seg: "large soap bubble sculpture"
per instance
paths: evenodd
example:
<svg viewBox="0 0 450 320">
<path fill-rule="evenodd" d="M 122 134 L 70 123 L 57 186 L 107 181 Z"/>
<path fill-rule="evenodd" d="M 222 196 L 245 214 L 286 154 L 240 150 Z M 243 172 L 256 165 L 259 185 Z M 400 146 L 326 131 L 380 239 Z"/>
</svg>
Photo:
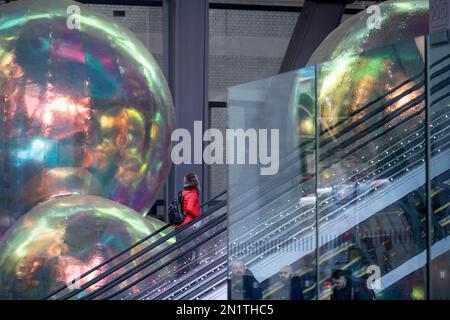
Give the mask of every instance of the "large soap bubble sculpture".
<svg viewBox="0 0 450 320">
<path fill-rule="evenodd" d="M 379 26 L 372 24 L 370 19 L 374 18 L 374 11 L 369 12 L 363 11 L 351 17 L 344 22 L 329 35 L 319 46 L 315 51 L 309 61 L 308 65 L 320 64 L 330 60 L 360 54 L 375 49 L 381 48 L 400 41 L 424 35 L 428 33 L 428 12 L 429 0 L 392 0 L 377 4 L 380 13 L 379 22 Z"/>
<path fill-rule="evenodd" d="M 377 4 L 381 14 L 379 20 L 379 28 L 368 24 L 368 19 L 372 15 L 364 11 L 350 18 L 342 24 L 325 39 L 313 54 L 308 64 L 318 64 L 318 84 L 317 93 L 321 122 L 321 130 L 330 128 L 340 118 L 347 117 L 365 104 L 382 96 L 401 83 L 414 76 L 423 68 L 423 43 L 420 38 L 413 39 L 428 33 L 428 0 L 396 0 Z M 389 113 L 398 108 L 398 103 L 385 110 Z M 368 112 L 361 112 L 352 119 L 357 120 Z M 407 89 L 413 87 L 417 82 L 411 81 Z M 410 99 L 416 98 L 412 94 Z M 398 91 L 392 94 L 397 95 Z"/>
<path fill-rule="evenodd" d="M 133 210 L 110 200 L 94 196 L 68 196 L 52 199 L 36 206 L 24 216 L 9 230 L 0 244 L 0 299 L 42 299 L 53 290 L 61 286 L 66 285 L 83 273 L 122 251 L 138 241 L 162 227 L 163 223 L 156 219 L 149 217 L 144 218 Z M 81 284 L 109 268 L 108 264 L 77 283 Z M 134 252 L 130 251 L 120 257 L 121 261 Z M 99 283 L 88 289 L 93 290 L 105 283 Z M 128 264 L 124 271 L 133 266 Z M 152 241 L 161 236 L 157 235 Z M 118 262 L 115 260 L 112 265 Z"/>
<path fill-rule="evenodd" d="M 62 194 L 96 194 L 128 206 L 141 213 L 147 212 L 158 194 L 168 173 L 170 162 L 170 134 L 174 127 L 174 111 L 170 93 L 165 80 L 155 60 L 142 44 L 127 30 L 108 18 L 95 13 L 81 4 L 69 0 L 31 1 L 24 0 L 1 6 L 0 25 L 0 112 L 2 116 L 0 123 L 0 211 L 9 215 L 13 222 L 38 203 Z M 80 8 L 79 15 L 72 8 Z"/>
<path fill-rule="evenodd" d="M 294 134 L 301 138 L 315 133 L 314 117 L 304 110 L 314 110 L 314 105 L 317 100 L 319 112 L 318 116 L 319 130 L 322 134 L 321 141 L 328 139 L 336 139 L 334 144 L 330 144 L 326 147 L 340 145 L 335 135 L 347 125 L 352 125 L 369 113 L 369 109 L 359 111 L 363 106 L 381 97 L 376 106 L 380 106 L 406 90 L 419 86 L 421 78 L 416 76 L 424 69 L 424 45 L 422 36 L 428 34 L 428 0 L 394 0 L 376 4 L 380 11 L 379 28 L 367 22 L 374 13 L 363 11 L 346 20 L 327 37 L 314 52 L 308 63 L 310 67 L 299 70 L 293 93 L 293 118 L 297 123 L 298 130 Z M 417 98 L 424 89 L 420 89 L 412 92 L 383 110 L 377 117 L 386 117 L 396 111 L 407 103 Z M 331 183 L 336 181 L 342 174 L 333 173 L 328 170 L 321 170 L 321 181 Z M 397 117 L 397 121 L 403 120 L 414 113 L 424 109 L 424 102 L 417 104 Z M 347 163 L 341 159 L 341 154 L 328 159 L 340 159 L 345 167 L 353 168 L 357 159 L 349 158 Z M 363 130 L 372 122 L 366 121 L 350 130 L 353 134 Z M 317 92 L 314 87 L 315 82 L 314 65 L 317 65 Z M 334 125 L 346 118 L 345 124 L 333 129 Z M 397 90 L 395 88 L 410 79 L 414 79 Z M 423 121 L 423 113 L 412 121 Z M 322 152 L 327 152 L 325 146 L 321 145 Z M 392 124 L 388 122 L 386 129 Z"/>
</svg>

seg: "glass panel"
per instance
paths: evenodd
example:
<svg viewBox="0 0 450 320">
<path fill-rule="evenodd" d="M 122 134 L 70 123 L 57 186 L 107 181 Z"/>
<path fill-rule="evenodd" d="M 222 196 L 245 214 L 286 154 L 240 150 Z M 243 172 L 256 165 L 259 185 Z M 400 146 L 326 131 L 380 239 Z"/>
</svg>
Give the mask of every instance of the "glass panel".
<svg viewBox="0 0 450 320">
<path fill-rule="evenodd" d="M 401 42 L 357 56 L 348 56 L 328 62 L 318 66 L 318 100 L 320 132 L 319 149 L 319 181 L 318 185 L 319 203 L 319 248 L 320 299 L 372 299 L 375 294 L 380 298 L 391 299 L 408 298 L 424 298 L 420 295 L 412 295 L 407 290 L 426 291 L 426 270 L 425 265 L 426 231 L 425 182 L 424 165 L 425 161 L 424 128 L 424 42 L 422 37 L 408 41 Z M 414 272 L 416 276 L 411 287 L 404 285 L 399 290 L 407 295 L 396 296 L 400 279 Z"/>
<path fill-rule="evenodd" d="M 430 35 L 428 43 L 428 83 L 430 127 L 431 159 L 431 196 L 432 219 L 431 223 L 432 227 L 431 270 L 430 278 L 431 284 L 430 299 L 450 299 L 450 256 L 449 252 L 450 246 L 450 239 L 449 235 L 450 227 L 450 149 L 449 135 L 450 116 L 450 34 L 448 31 Z"/>
<path fill-rule="evenodd" d="M 315 187 L 314 183 L 315 135 L 314 111 L 315 107 L 315 68 L 311 67 L 229 89 L 228 114 L 228 129 L 242 129 L 249 133 L 254 131 L 259 140 L 252 141 L 259 144 L 259 150 L 274 156 L 274 148 L 278 142 L 279 159 L 274 159 L 279 167 L 273 175 L 263 175 L 261 170 L 267 166 L 257 162 L 253 164 L 228 164 L 229 255 L 230 263 L 229 295 L 232 300 L 251 299 L 314 299 L 315 276 L 314 257 L 314 231 L 310 227 L 315 222 Z M 279 139 L 272 140 L 267 151 L 262 147 L 261 132 L 266 129 L 278 129 Z M 236 153 L 240 152 L 242 148 L 232 148 L 229 139 L 226 147 Z M 263 138 L 270 141 L 273 137 L 273 131 Z M 252 150 L 247 144 L 244 150 Z"/>
</svg>

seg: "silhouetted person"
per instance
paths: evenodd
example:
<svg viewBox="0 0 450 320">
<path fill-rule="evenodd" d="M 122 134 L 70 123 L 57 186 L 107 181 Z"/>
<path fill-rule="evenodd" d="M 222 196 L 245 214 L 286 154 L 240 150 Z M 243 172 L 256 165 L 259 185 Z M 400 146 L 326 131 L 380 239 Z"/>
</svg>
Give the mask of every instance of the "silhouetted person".
<svg viewBox="0 0 450 320">
<path fill-rule="evenodd" d="M 349 271 L 338 269 L 332 273 L 333 291 L 331 296 L 331 300 L 375 300 L 375 295 L 373 290 L 369 289 L 364 281 L 352 277 Z"/>
<path fill-rule="evenodd" d="M 231 276 L 228 280 L 228 296 L 229 300 L 257 300 L 261 299 L 262 293 L 259 282 L 255 278 L 251 272 L 251 271 L 247 269 L 242 261 L 236 260 L 231 263 Z"/>
<path fill-rule="evenodd" d="M 302 282 L 300 276 L 294 275 L 292 266 L 288 265 L 281 268 L 278 274 L 280 280 L 282 284 L 281 288 L 268 297 L 268 299 L 275 300 L 304 300 L 303 289 Z"/>
</svg>

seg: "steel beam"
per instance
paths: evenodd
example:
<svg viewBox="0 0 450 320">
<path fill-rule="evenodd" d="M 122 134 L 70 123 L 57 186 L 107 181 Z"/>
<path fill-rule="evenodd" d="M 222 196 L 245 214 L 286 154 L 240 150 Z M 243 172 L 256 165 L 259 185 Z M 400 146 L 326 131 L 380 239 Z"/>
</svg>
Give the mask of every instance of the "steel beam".
<svg viewBox="0 0 450 320">
<path fill-rule="evenodd" d="M 328 1 L 306 0 L 295 27 L 288 47 L 280 69 L 280 73 L 286 72 L 304 67 L 315 50 L 326 37 L 340 24 L 345 7 L 345 1 Z"/>
<path fill-rule="evenodd" d="M 176 113 L 176 127 L 187 129 L 194 139 L 194 121 L 203 121 L 203 133 L 208 127 L 208 67 L 208 0 L 164 0 L 163 5 L 164 21 L 164 52 L 165 70 L 174 101 Z M 201 193 L 202 202 L 208 199 L 208 177 L 207 164 L 196 164 L 192 163 L 173 166 L 168 180 L 165 199 L 172 199 L 176 196 L 177 192 L 183 188 L 183 176 L 190 172 L 196 172 L 199 176 L 202 188 Z M 194 149 L 192 145 L 192 162 L 194 159 Z"/>
</svg>

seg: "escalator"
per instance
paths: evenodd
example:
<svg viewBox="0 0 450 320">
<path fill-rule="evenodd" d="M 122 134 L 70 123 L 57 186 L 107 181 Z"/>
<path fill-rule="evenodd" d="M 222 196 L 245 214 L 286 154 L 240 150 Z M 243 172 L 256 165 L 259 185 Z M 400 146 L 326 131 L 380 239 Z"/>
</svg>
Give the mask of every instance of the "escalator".
<svg viewBox="0 0 450 320">
<path fill-rule="evenodd" d="M 105 298 L 111 295 L 126 292 L 121 298 L 125 299 L 135 295 L 144 295 L 141 291 L 141 284 L 135 281 L 140 277 L 146 277 L 145 285 L 152 285 L 159 281 L 163 281 L 165 277 L 176 275 L 179 278 L 186 277 L 193 273 L 195 269 L 186 271 L 194 261 L 191 261 L 190 253 L 195 250 L 198 254 L 197 260 L 202 259 L 209 263 L 200 263 L 195 268 L 206 273 L 206 267 L 212 267 L 211 260 L 223 260 L 224 252 L 212 250 L 217 243 L 223 242 L 222 246 L 226 249 L 226 202 L 225 197 L 227 192 L 222 192 L 202 205 L 203 215 L 198 221 L 194 221 L 176 230 L 167 225 L 148 236 L 129 248 L 76 278 L 71 286 L 63 285 L 50 293 L 45 299 L 82 299 Z M 160 235 L 164 232 L 166 233 L 154 242 L 155 235 Z M 212 239 L 216 243 L 211 243 Z"/>
<path fill-rule="evenodd" d="M 355 228 L 360 228 L 378 218 L 380 227 L 390 219 L 388 211 L 400 211 L 409 226 L 413 226 L 412 233 L 422 233 L 416 239 L 424 239 L 418 242 L 424 243 L 425 204 L 423 187 L 425 182 L 424 150 L 425 146 L 424 107 L 423 80 L 402 91 L 414 97 L 407 104 L 397 107 L 398 112 L 387 121 L 396 121 L 396 126 L 389 126 L 381 132 L 374 126 L 369 132 L 377 139 L 393 128 L 404 130 L 407 134 L 387 139 L 388 143 L 377 148 L 377 155 L 372 158 L 360 153 L 363 165 L 355 168 L 359 177 L 343 176 L 341 183 L 327 189 L 318 187 L 319 199 L 320 247 L 324 247 L 327 243 L 339 241 L 342 234 L 356 234 Z M 293 192 L 288 197 L 282 192 L 279 201 L 261 208 L 259 212 L 269 212 L 263 226 L 242 226 L 239 233 L 240 239 L 234 238 L 243 242 L 238 246 L 246 249 L 234 253 L 232 257 L 244 260 L 260 282 L 276 279 L 275 272 L 285 265 L 310 265 L 315 263 L 311 254 L 315 249 L 315 197 L 302 197 L 299 203 L 294 200 L 299 195 Z M 441 74 L 441 80 L 431 85 L 431 113 L 431 172 L 432 184 L 440 186 L 432 190 L 433 197 L 440 196 L 445 200 L 444 205 L 436 209 L 433 216 L 434 234 L 439 248 L 449 248 L 445 226 L 449 224 L 448 199 L 448 183 L 450 151 L 448 138 L 449 122 L 449 93 L 444 90 L 449 83 L 450 77 L 448 72 L 449 56 L 431 68 L 432 75 Z M 402 242 L 403 250 L 392 250 L 388 255 L 397 256 L 397 261 L 390 265 L 391 272 L 387 271 L 388 281 L 383 281 L 386 287 L 425 264 L 420 264 L 414 269 L 405 269 L 401 272 L 395 268 L 403 266 L 402 262 L 423 254 L 424 247 L 420 247 L 416 243 L 408 247 Z M 340 147 L 351 149 L 347 154 L 355 154 L 360 146 L 354 146 L 346 141 L 338 142 Z M 305 239 L 312 239 L 312 244 L 307 249 L 298 251 L 293 254 L 289 248 L 299 248 Z M 271 249 L 261 251 L 253 248 L 263 247 L 268 242 L 276 243 L 280 250 L 273 250 L 273 246 L 265 246 Z M 321 160 L 333 154 L 333 150 L 325 149 L 321 155 Z M 373 251 L 374 247 L 365 249 L 363 255 L 367 255 L 368 251 Z M 347 139 L 355 143 L 360 140 L 361 136 L 356 139 Z M 275 206 L 280 214 L 272 214 Z M 328 141 L 320 139 L 321 146 Z M 343 190 L 344 196 L 335 196 Z M 380 260 L 372 259 L 368 265 Z M 264 260 L 257 259 L 264 254 Z M 371 143 L 369 139 L 361 143 Z M 303 263 L 298 263 L 304 257 Z M 303 272 L 297 268 L 297 273 Z"/>
<path fill-rule="evenodd" d="M 278 287 L 274 274 L 284 265 L 311 265 L 315 248 L 316 200 L 319 206 L 321 264 L 356 247 L 360 252 L 343 266 L 362 275 L 365 271 L 364 266 L 378 261 L 380 256 L 387 258 L 385 283 L 395 283 L 399 267 L 409 272 L 401 263 L 422 254 L 422 249 L 404 242 L 378 253 L 368 240 L 356 244 L 357 239 L 346 239 L 346 235 L 371 223 L 387 229 L 394 219 L 413 227 L 411 231 L 417 239 L 422 239 L 420 212 L 410 213 L 408 204 L 420 200 L 420 195 L 410 196 L 422 188 L 425 180 L 424 148 L 426 131 L 423 124 L 425 111 L 424 76 L 422 72 L 389 91 L 384 98 L 393 96 L 386 103 L 380 98 L 360 108 L 353 114 L 364 113 L 362 117 L 350 123 L 344 119 L 320 133 L 321 170 L 325 171 L 336 166 L 332 160 L 338 144 L 340 152 L 345 151 L 346 157 L 354 156 L 361 160 L 352 168 L 352 174 L 343 175 L 338 183 L 325 187 L 315 188 L 315 179 L 303 180 L 304 173 L 295 166 L 303 156 L 300 151 L 304 144 L 289 153 L 280 163 L 281 172 L 268 184 L 249 190 L 238 197 L 229 208 L 243 217 L 238 226 L 232 225 L 234 232 L 238 231 L 239 236 L 232 235 L 237 250 L 231 250 L 228 255 L 226 190 L 203 205 L 204 213 L 201 218 L 177 230 L 168 231 L 172 227 L 166 226 L 119 254 L 84 274 L 75 281 L 80 287 L 75 289 L 62 286 L 48 295 L 46 299 L 200 299 L 222 297 L 226 289 L 228 258 L 243 260 L 267 288 L 267 296 Z M 433 115 L 431 122 L 432 146 L 431 177 L 445 184 L 432 190 L 435 197 L 449 191 L 450 143 L 447 138 L 450 127 L 449 94 L 442 91 L 450 80 L 448 75 L 431 86 Z M 449 223 L 448 204 L 443 208 L 437 208 L 436 231 Z M 376 154 L 365 153 L 363 146 L 370 143 L 377 143 Z M 304 290 L 305 295 L 313 293 L 316 284 L 313 278 Z M 437 73 L 445 69 L 442 64 L 450 61 L 448 57 L 434 66 Z M 296 268 L 297 272 L 307 279 L 312 270 Z M 331 241 L 339 241 L 341 250 L 325 247 Z M 395 105 L 395 110 L 385 117 L 379 117 L 385 109 Z M 329 273 L 325 272 L 319 285 L 326 287 Z M 447 234 L 436 232 L 437 241 L 445 241 Z M 262 206 L 256 204 L 255 197 L 263 198 L 266 204 Z M 159 240 L 151 241 L 155 235 L 164 233 Z M 309 192 L 316 189 L 319 198 Z M 380 247 L 388 246 L 389 239 Z M 289 248 L 296 247 L 295 255 Z M 276 247 L 267 243 L 276 243 Z"/>
</svg>

